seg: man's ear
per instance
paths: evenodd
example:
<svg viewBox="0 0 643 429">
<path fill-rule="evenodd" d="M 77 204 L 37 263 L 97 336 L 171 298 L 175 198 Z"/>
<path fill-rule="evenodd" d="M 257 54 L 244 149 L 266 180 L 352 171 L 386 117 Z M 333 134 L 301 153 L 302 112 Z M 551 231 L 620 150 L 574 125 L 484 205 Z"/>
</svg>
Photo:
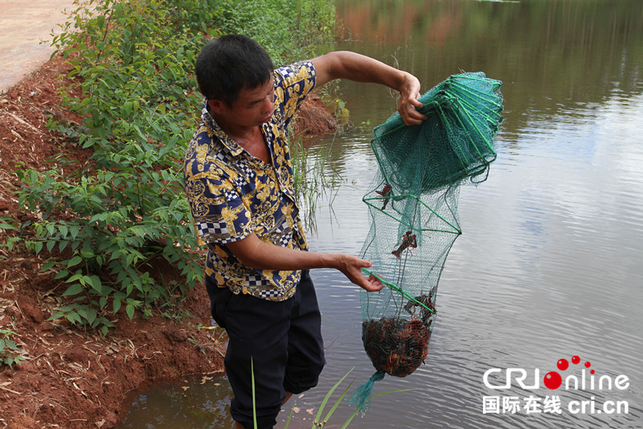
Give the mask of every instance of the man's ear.
<svg viewBox="0 0 643 429">
<path fill-rule="evenodd" d="M 227 110 L 227 106 L 223 101 L 216 99 L 208 99 L 208 105 L 211 111 L 217 114 L 219 114 L 223 113 L 226 108 Z"/>
</svg>

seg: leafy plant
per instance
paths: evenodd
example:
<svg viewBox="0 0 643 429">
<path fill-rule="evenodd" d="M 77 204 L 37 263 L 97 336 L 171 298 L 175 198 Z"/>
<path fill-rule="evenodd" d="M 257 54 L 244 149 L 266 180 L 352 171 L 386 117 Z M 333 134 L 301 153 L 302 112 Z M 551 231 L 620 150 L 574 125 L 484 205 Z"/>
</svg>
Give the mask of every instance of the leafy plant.
<svg viewBox="0 0 643 429">
<path fill-rule="evenodd" d="M 73 64 L 72 75 L 82 96 L 72 86 L 63 93 L 63 104 L 86 119 L 77 127 L 61 126 L 53 121 L 48 124 L 86 148 L 94 148 L 91 166 L 64 178 L 55 170 L 44 172 L 26 170 L 20 176 L 25 185 L 18 201 L 33 211 L 40 211 L 43 220 L 35 224 L 36 240 L 29 244 L 37 254 L 43 250 L 60 252 L 63 261 L 50 261 L 43 269 L 56 267 L 59 271 L 56 277 L 68 285 L 62 296 L 74 297 L 72 301 L 53 314 L 52 318 L 64 317 L 72 323 L 101 329 L 105 335 L 112 325 L 107 316 L 123 308 L 131 319 L 138 308 L 151 315 L 151 306 L 169 298 L 168 287 L 155 274 L 154 261 L 160 259 L 177 266 L 185 280 L 168 286 L 183 293 L 198 282 L 202 275 L 200 257 L 183 189 L 181 164 L 187 144 L 196 125 L 195 108 L 201 101 L 194 91 L 190 76 L 198 48 L 206 42 L 203 30 L 193 31 L 196 17 L 187 13 L 205 12 L 204 2 L 193 1 L 195 7 L 182 10 L 163 0 L 148 0 L 140 2 L 110 1 L 89 3 L 93 8 L 79 8 L 71 17 L 64 33 L 54 37 L 54 43 Z M 203 16 L 211 19 L 214 12 Z"/>
<path fill-rule="evenodd" d="M 15 222 L 12 218 L 8 216 L 3 216 L 5 217 L 0 217 L 0 229 L 6 230 L 10 230 L 17 229 L 17 226 Z"/>
<path fill-rule="evenodd" d="M 183 188 L 182 163 L 187 145 L 197 124 L 201 97 L 197 94 L 192 72 L 196 56 L 209 37 L 226 32 L 250 34 L 281 60 L 301 51 L 296 43 L 303 38 L 311 41 L 323 33 L 322 28 L 310 26 L 317 36 L 307 35 L 306 25 L 318 15 L 314 6 L 321 1 L 307 0 L 295 2 L 188 0 L 91 0 L 74 10 L 52 43 L 71 64 L 74 83 L 60 93 L 63 106 L 84 118 L 79 125 L 61 124 L 51 118 L 49 125 L 82 147 L 93 149 L 93 155 L 89 163 L 64 176 L 56 169 L 47 171 L 25 170 L 19 174 L 24 185 L 19 198 L 20 205 L 40 215 L 33 227 L 35 237 L 24 243 L 36 253 L 47 252 L 53 258 L 42 268 L 58 270 L 56 277 L 67 287 L 61 295 L 68 299 L 51 317 L 64 318 L 74 324 L 100 329 L 105 336 L 112 325 L 109 316 L 123 309 L 131 319 L 139 309 L 145 317 L 156 307 L 172 306 L 171 297 L 177 292 L 182 295 L 202 279 L 202 255 L 198 246 Z M 172 282 L 164 281 L 158 271 L 159 261 L 178 268 L 183 280 Z M 269 24 L 275 24 L 271 31 L 259 31 Z M 58 159 L 70 166 L 72 161 Z M 331 26 L 332 19 L 321 26 Z M 327 15 L 330 9 L 321 8 Z"/>
<path fill-rule="evenodd" d="M 25 358 L 19 354 L 19 349 L 14 342 L 9 338 L 17 333 L 10 329 L 0 329 L 0 364 L 8 365 L 11 368 L 14 363 L 20 365 L 20 362 Z"/>
<path fill-rule="evenodd" d="M 5 216 L 0 218 L 0 231 L 15 230 L 17 229 L 17 224 L 11 217 Z M 6 247 L 10 253 L 13 250 L 15 243 L 21 239 L 17 237 L 8 236 L 4 243 L 0 242 L 0 247 Z M 5 254 L 0 254 L 0 258 L 6 258 Z"/>
<path fill-rule="evenodd" d="M 333 1 L 325 0 L 304 0 L 300 1 L 284 0 L 231 0 L 227 2 L 220 2 L 220 15 L 214 22 L 222 34 L 237 33 L 246 35 L 258 41 L 266 50 L 276 64 L 281 65 L 296 60 L 301 60 L 314 53 L 320 44 L 332 39 L 335 29 L 335 10 Z"/>
</svg>

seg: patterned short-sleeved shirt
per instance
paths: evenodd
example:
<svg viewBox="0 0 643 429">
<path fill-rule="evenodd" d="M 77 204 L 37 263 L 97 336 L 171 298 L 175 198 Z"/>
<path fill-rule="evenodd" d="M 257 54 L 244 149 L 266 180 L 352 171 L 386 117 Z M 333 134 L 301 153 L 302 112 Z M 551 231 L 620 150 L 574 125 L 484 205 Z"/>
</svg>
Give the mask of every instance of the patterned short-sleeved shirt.
<svg viewBox="0 0 643 429">
<path fill-rule="evenodd" d="M 306 61 L 277 69 L 273 72 L 275 92 L 275 111 L 270 121 L 261 126 L 272 160 L 272 166 L 254 157 L 223 132 L 207 110 L 207 99 L 203 104 L 202 121 L 189 144 L 184 163 L 185 187 L 199 241 L 209 247 L 204 272 L 220 287 L 229 287 L 233 293 L 242 293 L 273 301 L 281 301 L 293 296 L 300 277 L 300 271 L 281 271 L 257 270 L 244 266 L 225 245 L 242 239 L 254 232 L 263 241 L 293 249 L 308 250 L 295 198 L 292 168 L 286 133 L 288 124 L 307 95 L 315 86 L 315 70 L 311 61 Z"/>
</svg>

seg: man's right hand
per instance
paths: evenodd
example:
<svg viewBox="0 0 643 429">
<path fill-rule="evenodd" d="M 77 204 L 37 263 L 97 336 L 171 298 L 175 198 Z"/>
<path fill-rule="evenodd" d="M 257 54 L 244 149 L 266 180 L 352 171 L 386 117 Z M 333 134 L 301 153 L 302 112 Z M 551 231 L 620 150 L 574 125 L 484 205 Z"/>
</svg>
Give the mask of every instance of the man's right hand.
<svg viewBox="0 0 643 429">
<path fill-rule="evenodd" d="M 362 268 L 369 268 L 373 264 L 370 262 L 354 256 L 345 254 L 338 254 L 339 264 L 336 268 L 340 271 L 353 283 L 361 287 L 368 292 L 380 291 L 384 286 L 384 284 L 372 274 L 367 278 L 362 274 Z"/>
</svg>

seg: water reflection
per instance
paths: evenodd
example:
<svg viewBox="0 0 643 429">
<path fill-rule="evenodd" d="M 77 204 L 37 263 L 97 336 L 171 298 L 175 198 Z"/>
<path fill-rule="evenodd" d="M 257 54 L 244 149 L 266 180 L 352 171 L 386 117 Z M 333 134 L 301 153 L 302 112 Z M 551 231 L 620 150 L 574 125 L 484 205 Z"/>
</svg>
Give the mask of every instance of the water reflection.
<svg viewBox="0 0 643 429">
<path fill-rule="evenodd" d="M 535 113 L 543 116 L 541 120 L 562 110 L 574 116 L 577 104 L 597 108 L 617 89 L 621 94 L 620 99 L 625 102 L 632 93 L 640 93 L 643 51 L 643 3 L 638 0 L 574 2 L 524 0 L 517 4 L 506 4 L 470 1 L 410 0 L 395 2 L 380 0 L 338 2 L 338 8 L 348 34 L 357 40 L 351 47 L 392 64 L 399 64 L 415 73 L 428 88 L 460 70 L 473 71 L 483 70 L 487 75 L 505 81 L 503 89 L 511 119 L 505 123 L 504 129 L 510 133 L 522 129 Z M 373 118 L 377 116 L 373 106 L 383 103 L 372 90 L 367 92 L 371 102 L 361 104 L 360 115 Z M 351 93 L 347 99 L 350 103 L 357 94 Z"/>
<path fill-rule="evenodd" d="M 232 428 L 234 423 L 230 417 L 229 406 L 232 394 L 226 377 L 218 374 L 210 374 L 190 377 L 180 380 L 170 381 L 151 386 L 140 393 L 133 396 L 131 402 L 131 410 L 129 414 L 119 427 L 139 429 L 143 428 L 184 429 L 189 428 L 193 429 L 202 428 L 215 429 Z"/>
<path fill-rule="evenodd" d="M 406 379 L 387 378 L 377 384 L 377 392 L 406 388 L 418 390 L 381 396 L 373 400 L 372 409 L 362 418 L 354 420 L 350 428 L 479 428 L 638 427 L 643 418 L 643 371 L 640 366 L 643 289 L 643 219 L 643 147 L 640 143 L 640 119 L 643 115 L 643 2 L 637 0 L 572 2 L 523 0 L 518 3 L 445 0 L 401 1 L 354 0 L 336 2 L 354 41 L 327 49 L 349 48 L 414 71 L 428 88 L 460 70 L 481 71 L 504 82 L 505 120 L 497 137 L 498 156 L 485 183 L 463 188 L 458 202 L 463 233 L 450 252 L 440 284 L 437 305 L 440 314 L 432 337 L 427 363 Z M 344 178 L 332 201 L 322 200 L 316 207 L 316 231 L 308 237 L 313 250 L 358 253 L 368 230 L 368 213 L 361 199 L 368 189 L 376 163 L 369 146 L 369 127 L 315 145 L 332 145 L 333 168 Z M 300 410 L 290 428 L 311 427 L 307 410 L 318 406 L 331 386 L 351 369 L 357 386 L 374 372 L 361 345 L 361 316 L 358 289 L 332 270 L 316 270 L 314 278 L 325 319 L 324 330 L 328 362 L 320 387 L 291 402 Z M 557 360 L 577 355 L 589 362 L 598 375 L 627 375 L 629 389 L 605 391 L 524 390 L 515 386 L 505 392 L 486 388 L 481 377 L 489 368 L 540 368 L 541 376 L 556 369 Z M 542 398 L 555 395 L 566 405 L 573 401 L 594 401 L 597 408 L 607 401 L 623 401 L 630 405 L 627 413 L 611 414 L 594 412 L 528 413 L 524 408 L 515 412 L 483 413 L 483 396 L 518 397 L 521 401 L 530 394 Z M 342 82 L 341 88 L 354 122 L 382 123 L 394 110 L 395 100 L 387 91 Z M 336 426 L 347 418 L 353 409 L 342 403 L 332 420 Z"/>
</svg>

